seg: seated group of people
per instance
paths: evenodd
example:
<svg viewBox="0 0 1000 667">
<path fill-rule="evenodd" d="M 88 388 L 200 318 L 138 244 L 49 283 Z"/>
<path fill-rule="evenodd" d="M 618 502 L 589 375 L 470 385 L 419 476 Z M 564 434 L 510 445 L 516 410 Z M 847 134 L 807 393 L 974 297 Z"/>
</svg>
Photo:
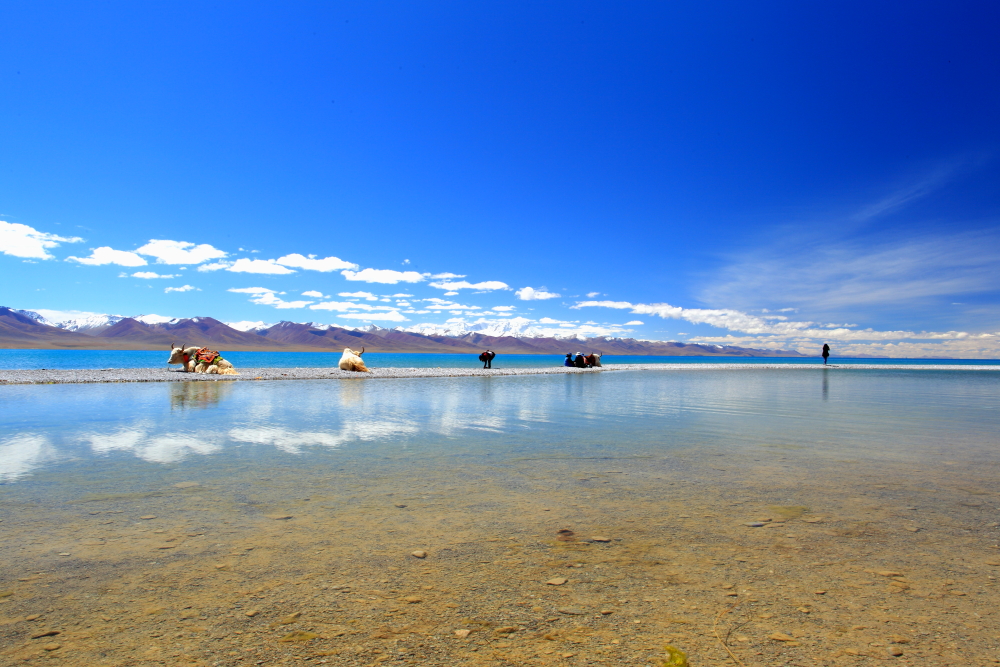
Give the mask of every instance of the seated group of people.
<svg viewBox="0 0 1000 667">
<path fill-rule="evenodd" d="M 564 366 L 582 368 L 601 367 L 601 353 L 592 353 L 589 355 L 585 355 L 581 352 L 577 352 L 575 356 L 571 353 L 566 353 L 566 358 L 564 362 Z"/>
</svg>

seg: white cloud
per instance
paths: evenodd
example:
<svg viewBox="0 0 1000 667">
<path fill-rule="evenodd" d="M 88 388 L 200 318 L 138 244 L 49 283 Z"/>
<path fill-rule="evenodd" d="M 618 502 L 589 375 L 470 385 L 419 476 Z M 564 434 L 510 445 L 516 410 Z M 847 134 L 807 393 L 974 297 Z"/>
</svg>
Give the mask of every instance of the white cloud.
<svg viewBox="0 0 1000 667">
<path fill-rule="evenodd" d="M 445 296 L 455 296 L 459 294 L 459 292 L 455 291 L 449 291 L 444 293 Z"/>
<path fill-rule="evenodd" d="M 851 328 L 840 325 L 803 321 L 775 320 L 730 309 L 687 309 L 663 303 L 655 304 L 635 304 L 627 302 L 603 301 L 583 301 L 571 308 L 598 307 L 627 310 L 634 314 L 654 315 L 666 319 L 679 319 L 695 324 L 703 324 L 732 331 L 764 337 L 753 339 L 759 341 L 767 341 L 773 346 L 813 344 L 817 341 L 874 342 L 883 341 L 922 340 L 926 341 L 943 340 L 985 339 L 997 334 L 972 334 L 961 331 L 938 332 L 898 330 L 885 331 Z M 720 340 L 715 336 L 702 336 L 697 340 L 712 341 Z"/>
<path fill-rule="evenodd" d="M 434 297 L 422 300 L 433 304 L 426 307 L 427 309 L 434 310 L 462 311 L 465 310 L 481 310 L 481 307 L 477 306 L 468 306 L 445 300 Z"/>
<path fill-rule="evenodd" d="M 178 287 L 167 287 L 164 291 L 165 293 L 176 292 L 201 291 L 200 289 L 190 285 L 185 285 Z"/>
<path fill-rule="evenodd" d="M 297 253 L 293 253 L 279 258 L 276 262 L 281 265 L 322 272 L 329 272 L 344 269 L 357 269 L 359 265 L 345 261 L 333 256 L 319 259 L 314 255 L 310 255 L 307 257 Z"/>
<path fill-rule="evenodd" d="M 152 239 L 146 244 L 136 250 L 137 253 L 155 257 L 159 263 L 170 264 L 199 264 L 206 261 L 225 257 L 227 253 L 208 244 L 196 245 L 190 242 Z"/>
<path fill-rule="evenodd" d="M 432 275 L 429 277 L 433 280 L 445 280 L 459 278 L 464 278 L 467 276 L 464 274 L 457 274 L 445 272 L 446 273 L 441 273 Z"/>
<path fill-rule="evenodd" d="M 399 293 L 391 295 L 391 297 L 396 298 L 409 298 L 414 296 L 413 294 Z"/>
<path fill-rule="evenodd" d="M 498 312 L 508 312 L 517 309 L 513 306 L 497 306 L 490 309 Z"/>
<path fill-rule="evenodd" d="M 601 293 L 599 292 L 590 292 L 585 295 L 589 298 L 594 298 L 601 295 Z"/>
<path fill-rule="evenodd" d="M 575 323 L 552 319 L 554 318 L 543 317 L 537 321 L 542 324 L 554 324 L 563 325 L 568 324 L 572 326 Z"/>
<path fill-rule="evenodd" d="M 164 275 L 153 272 L 147 271 L 142 272 L 136 272 L 130 275 L 132 277 L 144 279 L 170 279 L 178 277 L 172 274 L 168 274 Z"/>
<path fill-rule="evenodd" d="M 203 264 L 199 266 L 197 270 L 201 272 L 207 272 L 216 271 L 227 268 L 232 264 L 228 262 L 212 262 L 214 263 Z"/>
<path fill-rule="evenodd" d="M 353 281 L 362 281 L 371 283 L 394 284 L 401 282 L 415 283 L 422 282 L 425 278 L 424 274 L 413 271 L 407 271 L 403 272 L 392 270 L 366 268 L 359 272 L 348 270 L 342 271 L 342 275 L 348 280 Z"/>
<path fill-rule="evenodd" d="M 394 306 L 373 306 L 366 303 L 352 302 L 326 301 L 310 306 L 312 310 L 328 310 L 340 312 L 345 312 L 353 310 L 359 310 L 367 312 L 378 311 L 393 311 L 398 308 Z"/>
<path fill-rule="evenodd" d="M 515 293 L 518 298 L 522 300 L 546 300 L 560 297 L 560 294 L 546 291 L 544 288 L 537 290 L 531 287 L 525 287 L 515 292 Z"/>
<path fill-rule="evenodd" d="M 314 302 L 305 300 L 289 301 L 284 301 L 273 293 L 268 292 L 260 294 L 251 299 L 252 303 L 271 306 L 280 309 L 295 309 L 302 308 Z"/>
<path fill-rule="evenodd" d="M 226 291 L 237 293 L 244 293 L 253 295 L 250 302 L 260 305 L 266 305 L 281 309 L 295 309 L 304 307 L 314 302 L 301 300 L 295 301 L 285 301 L 278 296 L 279 293 L 271 289 L 259 287 L 250 287 L 246 288 L 231 288 Z"/>
<path fill-rule="evenodd" d="M 46 249 L 55 248 L 61 243 L 73 243 L 82 242 L 83 238 L 75 237 L 64 237 L 39 231 L 27 225 L 0 221 L 0 252 L 12 256 L 30 259 L 55 259 Z"/>
<path fill-rule="evenodd" d="M 410 321 L 397 310 L 383 313 L 354 313 L 342 314 L 340 317 L 347 319 L 356 319 L 368 321 L 386 321 L 399 322 Z"/>
<path fill-rule="evenodd" d="M 641 321 L 637 320 L 633 320 L 628 322 L 627 323 L 626 321 L 625 326 L 636 326 L 645 324 Z"/>
<path fill-rule="evenodd" d="M 317 298 L 324 298 L 323 293 L 315 290 L 308 291 L 302 292 L 302 296 Z"/>
<path fill-rule="evenodd" d="M 490 291 L 511 289 L 507 284 L 499 281 L 485 281 L 477 283 L 470 283 L 466 281 L 446 281 L 444 282 L 431 282 L 429 285 L 436 288 L 451 291 L 455 291 L 463 289 L 472 289 L 484 291 Z"/>
<path fill-rule="evenodd" d="M 341 297 L 352 298 L 362 298 L 367 300 L 372 301 L 378 300 L 379 297 L 370 292 L 360 291 L 356 292 L 342 292 L 337 295 Z"/>
<path fill-rule="evenodd" d="M 231 288 L 226 291 L 237 293 L 244 293 L 253 294 L 257 295 L 267 293 L 277 293 L 276 291 L 271 289 L 260 287 L 250 287 L 246 288 Z"/>
<path fill-rule="evenodd" d="M 282 275 L 295 273 L 295 271 L 278 264 L 273 260 L 267 260 L 240 258 L 232 265 L 226 269 L 231 272 L 242 272 L 260 274 Z"/>
<path fill-rule="evenodd" d="M 134 252 L 115 250 L 109 247 L 106 246 L 93 249 L 90 257 L 82 258 L 71 256 L 66 259 L 88 265 L 99 265 L 116 264 L 116 265 L 133 267 L 146 265 L 147 261 Z"/>
</svg>

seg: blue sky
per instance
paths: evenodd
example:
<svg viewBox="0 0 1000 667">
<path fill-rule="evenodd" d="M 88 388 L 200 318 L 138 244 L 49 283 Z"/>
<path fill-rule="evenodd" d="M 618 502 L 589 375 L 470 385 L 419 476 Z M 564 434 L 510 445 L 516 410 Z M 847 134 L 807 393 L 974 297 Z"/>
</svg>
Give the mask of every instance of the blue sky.
<svg viewBox="0 0 1000 667">
<path fill-rule="evenodd" d="M 1000 357 L 1000 39 L 1000 6 L 990 3 L 629 3 L 212 3 L 37 3 L 5 3 L 0 31 L 0 303 L 18 308 L 274 322 L 280 320 L 410 327 L 508 320 L 542 330 L 814 350 L 826 340 L 840 353 Z"/>
</svg>

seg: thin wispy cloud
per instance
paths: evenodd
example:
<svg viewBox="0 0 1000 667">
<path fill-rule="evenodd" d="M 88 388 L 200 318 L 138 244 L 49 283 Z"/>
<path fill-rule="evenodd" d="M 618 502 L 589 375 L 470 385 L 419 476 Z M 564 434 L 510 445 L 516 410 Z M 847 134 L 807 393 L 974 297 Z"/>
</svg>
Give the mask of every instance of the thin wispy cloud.
<svg viewBox="0 0 1000 667">
<path fill-rule="evenodd" d="M 945 298 L 996 291 L 1000 268 L 1000 229 L 959 233 L 929 233 L 913 238 L 877 243 L 854 241 L 833 241 L 793 250 L 782 245 L 772 249 L 759 249 L 734 258 L 731 264 L 719 270 L 716 277 L 700 292 L 701 301 L 712 304 L 725 304 L 748 309 L 779 306 L 807 309 L 812 312 L 853 311 L 863 307 L 897 306 L 930 298 Z"/>
<path fill-rule="evenodd" d="M 167 287 L 164 291 L 165 293 L 178 292 L 201 291 L 200 289 L 190 285 L 185 285 L 178 287 Z"/>
</svg>

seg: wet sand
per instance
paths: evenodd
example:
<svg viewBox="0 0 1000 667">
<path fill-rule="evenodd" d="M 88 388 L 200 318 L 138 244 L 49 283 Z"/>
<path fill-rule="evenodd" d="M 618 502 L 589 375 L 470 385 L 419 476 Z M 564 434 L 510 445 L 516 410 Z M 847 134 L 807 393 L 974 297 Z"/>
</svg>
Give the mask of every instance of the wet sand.
<svg viewBox="0 0 1000 667">
<path fill-rule="evenodd" d="M 376 474 L 364 475 L 306 460 L 280 465 L 262 479 L 239 461 L 192 479 L 180 466 L 151 486 L 123 491 L 114 465 L 95 465 L 50 489 L 44 472 L 33 487 L 1 486 L 3 540 L 0 549 L 0 662 L 7 664 L 103 665 L 660 665 L 668 644 L 687 652 L 692 665 L 987 665 L 999 660 L 996 576 L 1000 570 L 996 466 L 945 460 L 933 466 L 899 460 L 816 459 L 794 447 L 760 446 L 741 453 L 688 449 L 664 457 L 576 458 L 559 456 L 512 459 L 489 466 L 395 454 L 381 461 Z"/>
<path fill-rule="evenodd" d="M 699 364 L 609 364 L 599 368 L 583 369 L 557 366 L 545 368 L 396 368 L 374 368 L 368 373 L 359 373 L 330 368 L 240 368 L 238 376 L 225 376 L 182 372 L 177 369 L 153 368 L 109 369 L 64 369 L 0 370 L 0 384 L 55 384 L 78 383 L 209 381 L 360 379 L 459 377 L 493 377 L 638 371 L 700 371 L 723 370 L 759 371 L 776 370 L 832 371 L 871 370 L 948 371 L 989 371 L 1000 372 L 1000 365 L 912 365 L 846 364 L 842 365 L 741 363 Z"/>
</svg>

